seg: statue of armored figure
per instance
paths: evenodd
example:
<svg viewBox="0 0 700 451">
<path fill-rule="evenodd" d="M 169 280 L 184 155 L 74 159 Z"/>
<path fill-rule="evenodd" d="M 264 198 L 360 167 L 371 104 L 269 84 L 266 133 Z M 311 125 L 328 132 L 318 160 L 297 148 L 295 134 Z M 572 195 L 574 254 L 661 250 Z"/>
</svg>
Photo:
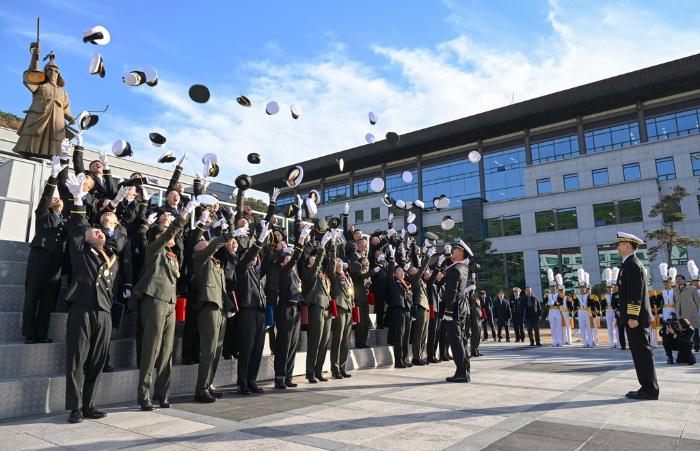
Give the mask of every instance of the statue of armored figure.
<svg viewBox="0 0 700 451">
<path fill-rule="evenodd" d="M 75 121 L 71 113 L 68 95 L 63 88 L 65 83 L 55 62 L 55 55 L 51 51 L 44 59 L 49 61 L 44 67 L 43 74 L 39 67 L 40 48 L 36 41 L 30 46 L 31 60 L 29 68 L 23 75 L 23 83 L 32 93 L 32 104 L 26 112 L 25 119 L 17 132 L 20 137 L 15 146 L 14 151 L 28 157 L 50 158 L 55 155 L 60 155 L 61 144 L 65 137 L 71 138 L 73 134 L 66 128 L 66 120 L 71 124 Z"/>
</svg>

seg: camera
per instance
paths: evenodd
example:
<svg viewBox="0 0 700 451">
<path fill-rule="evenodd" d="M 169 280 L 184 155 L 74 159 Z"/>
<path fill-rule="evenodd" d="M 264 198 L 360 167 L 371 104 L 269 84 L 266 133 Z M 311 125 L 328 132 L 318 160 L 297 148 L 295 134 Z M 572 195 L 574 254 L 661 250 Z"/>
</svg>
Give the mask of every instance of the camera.
<svg viewBox="0 0 700 451">
<path fill-rule="evenodd" d="M 666 326 L 670 326 L 674 333 L 679 333 L 679 327 L 677 314 L 674 312 L 670 312 L 670 318 L 661 321 L 661 334 L 667 334 Z"/>
</svg>

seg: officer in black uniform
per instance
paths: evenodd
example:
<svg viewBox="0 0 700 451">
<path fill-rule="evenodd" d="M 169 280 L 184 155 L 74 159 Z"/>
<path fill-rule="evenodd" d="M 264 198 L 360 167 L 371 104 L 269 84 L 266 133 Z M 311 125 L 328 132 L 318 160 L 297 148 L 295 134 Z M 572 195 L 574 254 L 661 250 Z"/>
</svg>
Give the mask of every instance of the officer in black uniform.
<svg viewBox="0 0 700 451">
<path fill-rule="evenodd" d="M 66 352 L 67 356 L 66 377 L 66 408 L 71 411 L 68 422 L 74 423 L 81 422 L 83 417 L 94 419 L 104 418 L 106 414 L 96 409 L 94 403 L 94 396 L 107 356 L 112 328 L 111 314 L 112 292 L 118 268 L 117 256 L 105 247 L 105 234 L 99 229 L 89 227 L 82 203 L 85 174 L 71 175 L 66 182 L 66 186 L 73 196 L 74 203 L 67 229 L 70 238 L 69 245 L 73 276 L 65 301 L 70 304 L 67 323 Z"/>
<path fill-rule="evenodd" d="M 449 343 L 452 350 L 456 368 L 454 376 L 447 377 L 446 381 L 450 382 L 465 383 L 470 381 L 470 373 L 469 355 L 467 349 L 467 338 L 470 334 L 464 329 L 469 327 L 469 296 L 473 294 L 474 286 L 468 286 L 469 272 L 468 268 L 469 258 L 473 258 L 473 254 L 468 245 L 461 240 L 452 248 L 452 257 L 453 263 L 445 270 L 445 291 L 443 296 L 445 300 L 444 310 L 442 317 L 447 331 Z"/>
<path fill-rule="evenodd" d="M 49 343 L 53 341 L 47 337 L 51 312 L 54 308 L 59 294 L 61 281 L 60 277 L 65 245 L 65 219 L 62 215 L 64 204 L 58 195 L 54 196 L 54 192 L 57 186 L 57 176 L 62 169 L 58 157 L 53 157 L 51 175 L 46 183 L 40 200 L 35 211 L 35 234 L 30 246 L 25 283 L 25 297 L 23 313 L 23 333 L 26 343 Z M 66 166 L 62 171 L 68 171 Z"/>
<path fill-rule="evenodd" d="M 617 283 L 619 291 L 621 322 L 626 325 L 626 330 L 638 379 L 641 386 L 639 390 L 627 392 L 626 396 L 631 399 L 652 400 L 658 399 L 659 393 L 659 387 L 656 376 L 653 357 L 653 352 L 649 342 L 649 336 L 645 329 L 650 326 L 651 312 L 644 270 L 641 261 L 636 257 L 635 252 L 639 245 L 643 244 L 642 240 L 634 235 L 622 232 L 617 232 L 617 248 L 622 261 Z"/>
</svg>

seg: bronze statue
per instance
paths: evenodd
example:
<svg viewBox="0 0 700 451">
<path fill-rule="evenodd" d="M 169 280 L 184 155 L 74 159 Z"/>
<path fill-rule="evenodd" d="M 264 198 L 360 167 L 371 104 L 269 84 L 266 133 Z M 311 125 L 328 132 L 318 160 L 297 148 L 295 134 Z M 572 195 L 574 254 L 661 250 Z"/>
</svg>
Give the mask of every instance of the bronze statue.
<svg viewBox="0 0 700 451">
<path fill-rule="evenodd" d="M 33 42 L 30 46 L 31 60 L 29 69 L 23 73 L 23 84 L 32 92 L 33 98 L 31 106 L 25 111 L 26 115 L 24 120 L 17 132 L 20 137 L 15 146 L 14 151 L 23 155 L 45 158 L 49 158 L 54 155 L 60 155 L 61 144 L 66 136 L 66 120 L 70 123 L 75 122 L 70 110 L 70 104 L 68 96 L 63 87 L 65 83 L 55 62 L 55 55 L 51 51 L 43 60 L 49 59 L 42 73 L 39 69 L 39 59 L 40 55 L 38 21 L 37 22 L 37 42 Z M 68 138 L 73 137 L 70 132 Z"/>
</svg>

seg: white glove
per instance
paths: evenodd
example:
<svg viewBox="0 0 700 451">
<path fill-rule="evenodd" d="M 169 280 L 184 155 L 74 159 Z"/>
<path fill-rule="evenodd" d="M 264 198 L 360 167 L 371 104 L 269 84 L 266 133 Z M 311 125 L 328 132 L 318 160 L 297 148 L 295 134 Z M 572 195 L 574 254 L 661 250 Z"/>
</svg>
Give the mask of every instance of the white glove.
<svg viewBox="0 0 700 451">
<path fill-rule="evenodd" d="M 428 248 L 426 255 L 429 257 L 432 257 L 436 252 L 436 247 L 433 246 L 433 247 Z"/>
<path fill-rule="evenodd" d="M 154 213 L 149 214 L 146 221 L 148 225 L 152 225 L 156 220 L 158 213 L 156 212 L 152 212 Z"/>
<path fill-rule="evenodd" d="M 392 222 L 394 217 L 393 213 L 389 213 L 388 216 L 388 222 Z"/>
<path fill-rule="evenodd" d="M 344 206 L 343 214 L 346 215 L 350 214 L 349 213 L 350 205 L 347 201 Z"/>
<path fill-rule="evenodd" d="M 299 209 L 301 209 L 303 201 L 302 200 L 301 196 L 297 194 L 297 200 L 296 204 Z"/>
<path fill-rule="evenodd" d="M 132 293 L 130 289 L 128 288 L 124 288 L 123 293 L 123 297 L 124 299 L 128 299 L 131 297 Z"/>
<path fill-rule="evenodd" d="M 184 163 L 187 158 L 187 152 L 185 151 L 181 157 L 178 163 L 178 166 L 182 167 Z"/>
<path fill-rule="evenodd" d="M 149 201 L 153 194 L 149 193 L 146 188 L 142 186 L 141 189 L 142 193 L 142 197 L 144 201 L 149 202 Z"/>
<path fill-rule="evenodd" d="M 334 239 L 337 239 L 341 237 L 342 235 L 342 231 L 338 229 L 334 229 Z"/>
<path fill-rule="evenodd" d="M 210 211 L 205 209 L 201 213 L 198 222 L 199 224 L 203 224 L 209 219 L 210 215 Z"/>
<path fill-rule="evenodd" d="M 227 225 L 227 223 L 225 219 L 219 219 L 219 220 L 215 222 L 212 224 L 212 228 L 217 228 L 221 227 L 223 231 L 224 230 L 228 227 L 224 227 L 224 225 Z"/>
<path fill-rule="evenodd" d="M 61 155 L 65 156 L 69 156 L 72 155 L 73 151 L 73 146 L 72 146 L 67 138 L 64 138 L 61 144 Z"/>
<path fill-rule="evenodd" d="M 400 235 L 402 239 L 404 239 L 406 234 L 406 230 L 404 229 L 402 229 Z"/>
<path fill-rule="evenodd" d="M 470 285 L 466 288 L 467 291 L 471 291 L 476 290 L 476 285 L 474 284 Z"/>
<path fill-rule="evenodd" d="M 403 267 L 404 271 L 408 271 L 410 269 L 411 265 L 410 263 L 406 263 Z"/>
<path fill-rule="evenodd" d="M 101 150 L 98 151 L 99 156 L 99 160 L 102 162 L 103 166 L 104 169 L 108 171 L 109 167 L 108 157 L 105 151 Z"/>
<path fill-rule="evenodd" d="M 392 228 L 387 231 L 387 236 L 390 238 L 394 236 L 397 232 L 395 228 Z"/>
<path fill-rule="evenodd" d="M 227 318 L 232 318 L 235 314 L 235 312 L 229 311 L 225 313 Z"/>
<path fill-rule="evenodd" d="M 79 133 L 75 136 L 76 141 L 76 145 L 82 147 L 84 142 L 83 135 L 82 137 L 82 133 L 83 132 Z"/>
<path fill-rule="evenodd" d="M 448 244 L 447 243 L 444 247 L 444 253 L 451 254 L 452 248 L 452 246 Z"/>
<path fill-rule="evenodd" d="M 210 183 L 210 182 L 207 177 L 206 177 L 201 180 L 202 184 L 203 191 L 205 191 L 207 190 Z"/>
<path fill-rule="evenodd" d="M 327 243 L 331 240 L 333 234 L 331 231 L 327 231 L 323 236 L 321 240 L 321 246 L 324 247 L 325 247 Z"/>
<path fill-rule="evenodd" d="M 57 177 L 61 170 L 61 165 L 60 158 L 57 156 L 53 156 L 51 160 L 51 176 L 55 178 Z"/>
<path fill-rule="evenodd" d="M 119 190 L 113 201 L 113 202 L 118 204 L 119 203 L 124 200 L 124 199 L 127 195 L 129 191 L 129 187 L 125 186 L 122 186 Z"/>
<path fill-rule="evenodd" d="M 260 233 L 257 240 L 260 243 L 264 243 L 268 236 L 270 232 L 269 225 L 267 221 L 263 220 L 259 223 L 261 224 L 261 228 Z"/>
<path fill-rule="evenodd" d="M 376 267 L 372 269 L 374 270 L 372 270 L 374 274 L 376 274 L 382 269 L 378 266 Z"/>
<path fill-rule="evenodd" d="M 446 258 L 445 255 L 440 255 L 438 259 L 438 265 L 442 265 Z"/>
<path fill-rule="evenodd" d="M 393 258 L 395 257 L 395 254 L 396 250 L 392 245 L 388 245 L 387 247 L 387 251 L 388 251 L 390 257 Z"/>
<path fill-rule="evenodd" d="M 304 224 L 301 231 L 300 232 L 300 240 L 306 237 L 310 234 L 311 230 L 311 225 L 309 224 Z"/>
<path fill-rule="evenodd" d="M 248 234 L 249 230 L 249 226 L 247 224 L 246 226 L 239 228 L 235 229 L 233 233 L 233 236 L 236 237 L 244 236 Z"/>
<path fill-rule="evenodd" d="M 200 203 L 194 200 L 190 200 L 186 205 L 183 210 L 186 214 L 188 214 L 192 213 L 199 204 Z"/>
<path fill-rule="evenodd" d="M 84 194 L 82 190 L 82 186 L 86 179 L 86 175 L 83 173 L 76 175 L 73 174 L 69 175 L 66 181 L 66 186 L 71 194 L 72 194 L 76 205 L 82 205 L 82 198 Z"/>
<path fill-rule="evenodd" d="M 276 202 L 277 199 L 280 193 L 280 189 L 276 187 L 275 187 L 270 197 L 270 202 L 272 203 Z"/>
</svg>

